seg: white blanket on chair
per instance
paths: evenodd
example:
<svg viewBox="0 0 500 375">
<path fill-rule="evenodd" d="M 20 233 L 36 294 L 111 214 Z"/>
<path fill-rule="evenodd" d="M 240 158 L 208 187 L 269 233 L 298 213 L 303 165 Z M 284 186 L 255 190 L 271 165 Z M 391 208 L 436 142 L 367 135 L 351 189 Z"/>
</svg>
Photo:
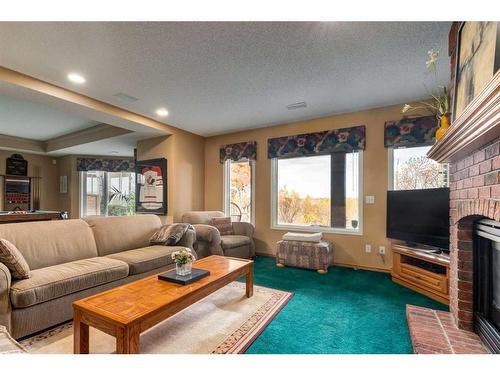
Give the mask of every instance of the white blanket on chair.
<svg viewBox="0 0 500 375">
<path fill-rule="evenodd" d="M 289 232 L 285 234 L 284 234 L 282 238 L 284 240 L 291 241 L 312 242 L 320 242 L 322 238 L 322 234 L 321 232 L 315 233 L 297 233 Z"/>
</svg>

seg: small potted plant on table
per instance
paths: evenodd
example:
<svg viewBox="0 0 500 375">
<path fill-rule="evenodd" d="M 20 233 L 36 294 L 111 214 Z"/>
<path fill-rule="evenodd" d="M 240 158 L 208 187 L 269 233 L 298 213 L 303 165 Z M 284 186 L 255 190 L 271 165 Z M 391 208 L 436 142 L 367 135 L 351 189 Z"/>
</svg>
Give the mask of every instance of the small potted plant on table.
<svg viewBox="0 0 500 375">
<path fill-rule="evenodd" d="M 176 274 L 180 276 L 186 276 L 191 274 L 192 266 L 193 263 L 196 258 L 190 251 L 186 249 L 182 249 L 182 250 L 172 253 L 172 258 L 176 265 Z"/>
</svg>

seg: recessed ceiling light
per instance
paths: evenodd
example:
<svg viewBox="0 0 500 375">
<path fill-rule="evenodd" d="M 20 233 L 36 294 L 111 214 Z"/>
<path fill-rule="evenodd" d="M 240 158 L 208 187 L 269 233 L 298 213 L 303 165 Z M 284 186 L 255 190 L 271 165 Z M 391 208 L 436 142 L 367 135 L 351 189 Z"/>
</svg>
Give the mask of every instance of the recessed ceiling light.
<svg viewBox="0 0 500 375">
<path fill-rule="evenodd" d="M 161 117 L 165 117 L 168 116 L 169 113 L 167 109 L 165 108 L 160 108 L 156 110 L 156 114 Z"/>
<path fill-rule="evenodd" d="M 116 151 L 112 150 L 114 151 L 109 151 L 109 154 L 118 154 L 118 151 Z"/>
<path fill-rule="evenodd" d="M 67 76 L 67 77 L 70 81 L 75 83 L 82 84 L 86 82 L 86 79 L 81 75 L 77 73 L 69 73 Z"/>
</svg>

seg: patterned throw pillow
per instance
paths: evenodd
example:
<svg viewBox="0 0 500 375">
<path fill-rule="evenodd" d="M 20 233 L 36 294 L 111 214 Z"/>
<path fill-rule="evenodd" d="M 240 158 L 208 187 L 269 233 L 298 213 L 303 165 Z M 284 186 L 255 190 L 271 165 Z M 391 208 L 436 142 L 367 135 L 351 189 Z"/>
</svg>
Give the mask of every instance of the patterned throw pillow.
<svg viewBox="0 0 500 375">
<path fill-rule="evenodd" d="M 218 217 L 216 218 L 212 218 L 211 221 L 211 225 L 218 229 L 221 235 L 233 235 L 233 230 L 230 217 Z"/>
<path fill-rule="evenodd" d="M 166 225 L 162 226 L 150 239 L 150 244 L 157 245 L 162 245 L 171 246 L 177 244 L 182 238 L 188 229 L 192 225 L 185 223 L 175 223 L 177 224 Z"/>
<path fill-rule="evenodd" d="M 28 265 L 23 256 L 14 244 L 4 239 L 0 239 L 0 262 L 4 264 L 10 271 L 13 279 L 26 279 L 30 277 L 30 270 Z"/>
</svg>

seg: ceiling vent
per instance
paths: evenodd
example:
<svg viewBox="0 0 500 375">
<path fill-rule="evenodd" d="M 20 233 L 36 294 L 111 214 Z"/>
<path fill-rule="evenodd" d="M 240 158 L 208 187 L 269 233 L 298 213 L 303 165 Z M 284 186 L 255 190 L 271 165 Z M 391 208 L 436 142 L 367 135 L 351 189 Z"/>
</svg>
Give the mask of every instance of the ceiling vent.
<svg viewBox="0 0 500 375">
<path fill-rule="evenodd" d="M 129 104 L 134 102 L 138 100 L 138 98 L 136 98 L 127 94 L 121 92 L 114 95 L 115 99 L 116 98 L 121 102 L 125 104 Z"/>
<path fill-rule="evenodd" d="M 289 110 L 293 110 L 301 108 L 303 108 L 307 107 L 307 103 L 305 102 L 299 102 L 291 104 L 290 104 L 285 107 Z"/>
</svg>

